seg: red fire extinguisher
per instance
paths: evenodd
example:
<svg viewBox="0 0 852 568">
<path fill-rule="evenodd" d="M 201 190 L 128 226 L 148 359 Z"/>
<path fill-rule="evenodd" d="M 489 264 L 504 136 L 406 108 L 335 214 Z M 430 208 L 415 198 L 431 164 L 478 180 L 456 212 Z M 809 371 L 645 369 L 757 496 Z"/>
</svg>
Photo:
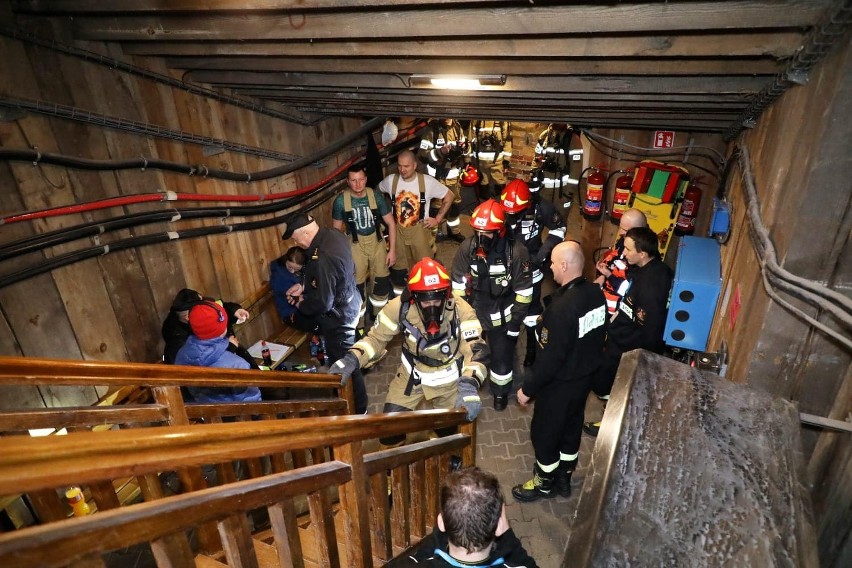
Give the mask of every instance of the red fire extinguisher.
<svg viewBox="0 0 852 568">
<path fill-rule="evenodd" d="M 631 194 L 631 190 L 633 179 L 633 170 L 619 170 L 624 174 L 616 179 L 615 189 L 613 195 L 613 202 L 610 214 L 610 221 L 614 224 L 619 224 L 620 220 L 624 213 L 628 208 L 628 204 Z"/>
<path fill-rule="evenodd" d="M 675 229 L 675 234 L 680 235 L 693 235 L 695 228 L 695 223 L 699 210 L 702 193 L 694 180 L 685 190 L 681 209 L 676 222 Z"/>
<path fill-rule="evenodd" d="M 606 179 L 600 168 L 593 168 L 593 170 L 586 179 L 586 185 L 585 198 L 581 210 L 582 215 L 589 220 L 598 220 L 601 218 L 603 211 L 602 205 L 604 193 L 604 186 Z"/>
</svg>

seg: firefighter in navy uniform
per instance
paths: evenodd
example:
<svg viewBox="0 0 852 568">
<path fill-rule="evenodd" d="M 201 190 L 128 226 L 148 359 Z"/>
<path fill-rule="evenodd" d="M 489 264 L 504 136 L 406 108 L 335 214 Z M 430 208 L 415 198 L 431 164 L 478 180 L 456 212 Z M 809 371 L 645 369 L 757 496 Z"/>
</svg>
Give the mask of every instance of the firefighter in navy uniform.
<svg viewBox="0 0 852 568">
<path fill-rule="evenodd" d="M 605 299 L 599 287 L 583 278 L 584 258 L 580 245 L 573 240 L 557 244 L 552 254 L 551 267 L 555 281 L 560 286 L 551 296 L 537 329 L 541 349 L 532 373 L 527 375 L 517 395 L 519 403 L 523 406 L 536 399 L 530 433 L 536 460 L 532 479 L 511 489 L 513 496 L 520 501 L 532 501 L 557 495 L 570 497 L 570 479 L 578 461 L 583 425 L 583 412 L 591 381 L 601 362 L 606 332 L 607 316 Z"/>
<path fill-rule="evenodd" d="M 467 297 L 474 308 L 481 323 L 491 352 L 491 364 L 489 370 L 490 387 L 494 398 L 494 408 L 500 412 L 506 408 L 512 384 L 515 346 L 523 321 L 529 309 L 533 291 L 528 251 L 521 243 L 513 241 L 506 232 L 504 211 L 497 201 L 490 199 L 477 206 L 469 221 L 475 233 L 461 244 L 452 264 L 452 286 L 454 295 Z"/>
<path fill-rule="evenodd" d="M 489 198 L 498 198 L 507 182 L 504 170 L 508 168 L 512 153 L 512 145 L 508 122 L 498 121 L 474 121 L 471 125 L 471 129 L 469 138 L 471 146 L 471 162 L 481 174 L 480 184 L 488 187 L 487 191 L 480 191 L 478 195 L 483 196 L 483 200 Z"/>
<path fill-rule="evenodd" d="M 307 263 L 304 268 L 304 282 L 295 284 L 286 291 L 287 296 L 303 317 L 301 321 L 305 324 L 305 331 L 318 330 L 325 340 L 328 360 L 335 360 L 343 355 L 355 341 L 355 330 L 361 305 L 361 301 L 355 283 L 354 273 L 355 269 L 349 238 L 333 228 L 319 227 L 313 217 L 304 213 L 296 213 L 288 218 L 282 238 L 286 240 L 292 238 L 299 247 L 306 250 Z M 366 413 L 368 399 L 363 377 L 359 371 L 352 375 L 356 414 Z"/>
<path fill-rule="evenodd" d="M 468 160 L 469 150 L 468 141 L 464 131 L 459 123 L 452 119 L 432 120 L 428 127 L 424 129 L 418 154 L 420 161 L 426 164 L 427 173 L 446 186 L 454 194 L 454 201 L 446 215 L 446 220 L 448 231 L 448 238 L 460 243 L 465 239 L 460 231 L 459 206 L 461 199 L 460 177 Z M 433 203 L 433 208 L 439 205 Z"/>
<path fill-rule="evenodd" d="M 630 286 L 627 277 L 627 262 L 624 258 L 623 251 L 624 236 L 629 229 L 636 227 L 647 227 L 647 220 L 643 212 L 637 209 L 627 209 L 620 219 L 616 242 L 611 247 L 596 264 L 597 277 L 594 282 L 601 286 L 607 301 L 607 309 L 611 316 L 616 313 L 618 304 Z"/>
<path fill-rule="evenodd" d="M 532 272 L 533 294 L 529 311 L 523 322 L 527 332 L 527 339 L 524 366 L 531 366 L 535 360 L 536 350 L 535 329 L 539 315 L 542 313 L 541 292 L 543 269 L 547 264 L 549 256 L 554 247 L 565 239 L 566 224 L 559 212 L 551 202 L 541 198 L 539 193 L 532 194 L 526 182 L 516 179 L 507 184 L 500 197 L 500 203 L 506 213 L 506 224 L 511 237 L 525 246 L 529 253 Z M 544 227 L 548 230 L 547 237 L 543 240 L 542 235 Z"/>
<path fill-rule="evenodd" d="M 389 387 L 383 412 L 414 411 L 422 400 L 430 401 L 435 408 L 450 409 L 465 406 L 469 420 L 474 421 L 481 406 L 478 390 L 486 377 L 489 358 L 488 346 L 482 337 L 482 328 L 473 308 L 462 299 L 452 297 L 449 275 L 441 264 L 430 258 L 423 258 L 412 267 L 404 296 L 393 298 L 378 315 L 368 335 L 360 340 L 338 361 L 331 366 L 330 372 L 338 372 L 346 376 L 377 358 L 396 335 L 404 333 L 401 364 Z M 384 446 L 398 446 L 406 436 L 401 435 L 379 439 Z"/>
<path fill-rule="evenodd" d="M 592 390 L 600 398 L 606 400 L 612 387 L 622 354 L 628 351 L 641 348 L 660 354 L 665 346 L 663 340 L 669 294 L 673 277 L 671 269 L 662 261 L 658 248 L 658 237 L 649 227 L 638 227 L 628 230 L 624 237 L 623 255 L 629 266 L 627 273 L 629 286 L 610 321 L 604 353 L 603 361 L 592 382 Z M 596 436 L 599 430 L 600 422 L 586 422 L 583 429 L 588 435 Z"/>
</svg>

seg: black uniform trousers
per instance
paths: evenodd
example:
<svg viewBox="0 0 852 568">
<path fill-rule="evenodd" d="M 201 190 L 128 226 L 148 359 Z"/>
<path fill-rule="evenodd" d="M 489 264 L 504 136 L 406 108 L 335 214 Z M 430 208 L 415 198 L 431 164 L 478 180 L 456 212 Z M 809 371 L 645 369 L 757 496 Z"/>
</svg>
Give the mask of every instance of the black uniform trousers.
<svg viewBox="0 0 852 568">
<path fill-rule="evenodd" d="M 343 319 L 333 314 L 324 314 L 317 316 L 301 316 L 296 324 L 299 329 L 311 332 L 317 332 L 325 338 L 327 360 L 329 364 L 333 363 L 342 358 L 355 343 L 356 331 L 356 322 L 344 322 Z M 355 408 L 354 414 L 363 414 L 367 412 L 368 398 L 363 373 L 358 368 L 352 375 Z"/>
<path fill-rule="evenodd" d="M 591 389 L 597 396 L 602 397 L 607 396 L 610 394 L 620 362 L 624 350 L 612 341 L 607 341 L 603 352 L 600 366 L 594 375 L 591 382 Z"/>
<path fill-rule="evenodd" d="M 547 385 L 536 395 L 531 427 L 531 439 L 535 452 L 536 461 L 545 466 L 557 463 L 560 458 L 560 452 L 569 455 L 577 454 L 580 447 L 584 415 L 584 408 L 593 374 L 579 379 L 568 381 L 555 381 Z"/>
<path fill-rule="evenodd" d="M 496 328 L 485 330 L 484 334 L 490 350 L 490 358 L 489 370 L 500 375 L 507 375 L 513 372 L 515 356 L 515 349 L 518 338 L 507 335 L 505 326 L 501 326 Z M 506 396 L 512 391 L 512 381 L 502 385 L 496 383 L 492 380 L 489 380 L 490 388 L 493 396 Z"/>
</svg>

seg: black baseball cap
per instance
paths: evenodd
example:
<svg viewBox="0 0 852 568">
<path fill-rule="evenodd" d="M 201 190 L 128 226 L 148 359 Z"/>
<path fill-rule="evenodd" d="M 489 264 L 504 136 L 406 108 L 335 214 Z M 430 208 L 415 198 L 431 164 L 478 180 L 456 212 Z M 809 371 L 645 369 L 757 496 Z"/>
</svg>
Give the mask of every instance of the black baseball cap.
<svg viewBox="0 0 852 568">
<path fill-rule="evenodd" d="M 305 213 L 298 212 L 289 217 L 285 223 L 285 229 L 282 235 L 282 239 L 286 240 L 292 237 L 293 233 L 297 230 L 310 224 L 314 221 L 313 217 Z"/>
</svg>

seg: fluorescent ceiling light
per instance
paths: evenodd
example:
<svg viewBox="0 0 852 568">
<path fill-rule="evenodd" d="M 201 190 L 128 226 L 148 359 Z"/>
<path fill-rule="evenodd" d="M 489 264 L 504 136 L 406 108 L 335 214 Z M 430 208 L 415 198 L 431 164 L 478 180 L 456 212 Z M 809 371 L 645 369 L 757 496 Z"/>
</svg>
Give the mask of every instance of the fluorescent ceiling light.
<svg viewBox="0 0 852 568">
<path fill-rule="evenodd" d="M 423 85 L 428 84 L 443 89 L 466 90 L 474 90 L 489 86 L 500 86 L 505 85 L 506 79 L 506 75 L 480 75 L 476 76 L 462 75 L 415 75 L 410 75 L 410 85 Z"/>
</svg>

